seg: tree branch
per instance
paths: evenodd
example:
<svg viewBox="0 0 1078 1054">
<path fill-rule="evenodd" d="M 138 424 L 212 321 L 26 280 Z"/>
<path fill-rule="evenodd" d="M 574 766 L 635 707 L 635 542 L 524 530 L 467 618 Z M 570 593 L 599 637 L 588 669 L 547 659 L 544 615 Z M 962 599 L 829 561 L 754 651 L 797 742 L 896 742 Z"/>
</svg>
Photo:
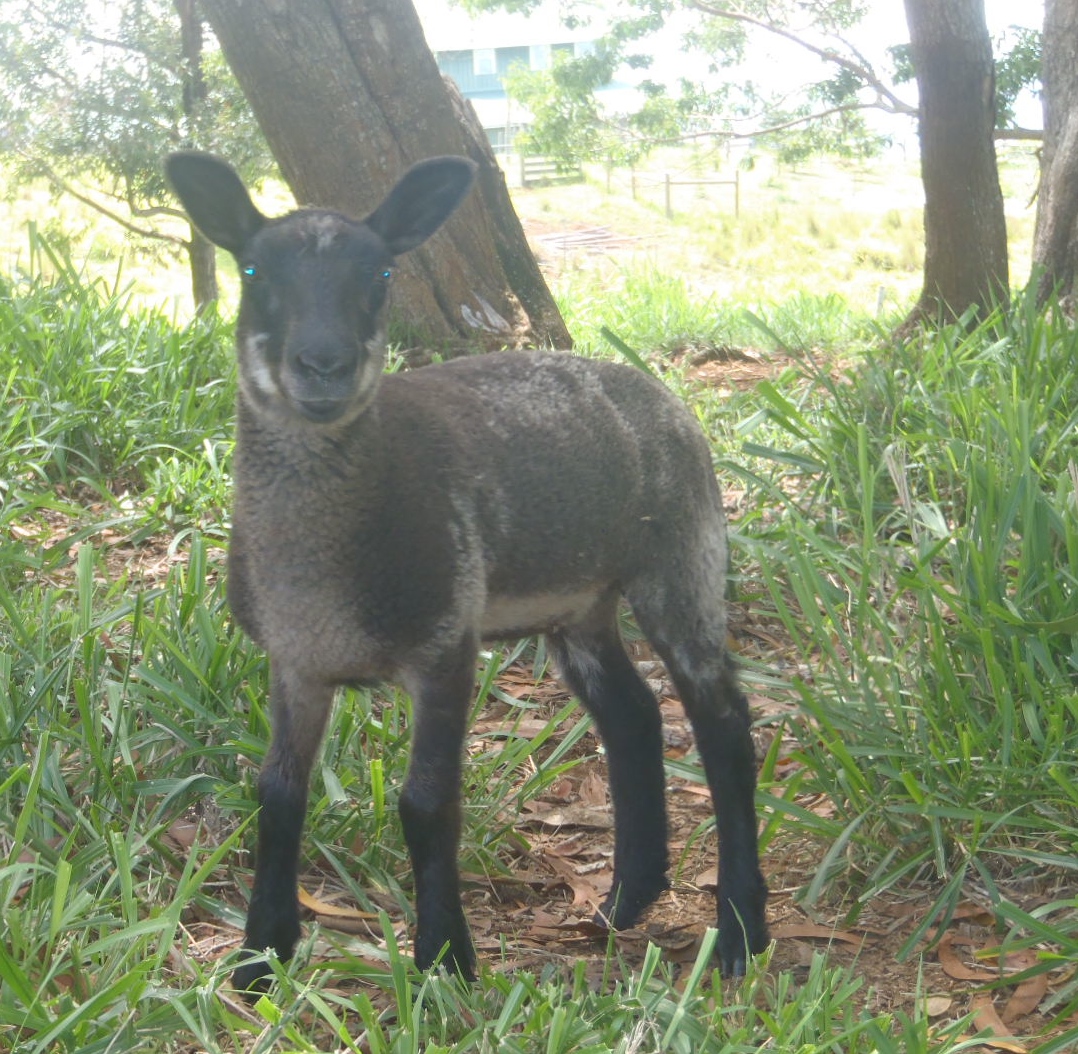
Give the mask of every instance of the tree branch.
<svg viewBox="0 0 1078 1054">
<path fill-rule="evenodd" d="M 714 130 L 686 133 L 680 136 L 652 139 L 642 136 L 633 136 L 635 142 L 647 144 L 669 144 L 709 138 L 722 138 L 734 140 L 750 139 L 772 134 L 777 134 L 798 126 L 838 114 L 878 108 L 876 103 L 852 103 L 837 106 L 813 113 L 794 118 L 782 123 L 742 132 L 727 130 Z"/>
<path fill-rule="evenodd" d="M 1045 139 L 1043 130 L 1031 129 L 1019 127 L 996 128 L 992 137 L 998 141 L 1036 141 L 1041 142 Z"/>
<path fill-rule="evenodd" d="M 719 6 L 706 0 L 687 0 L 687 5 L 707 15 L 756 27 L 794 43 L 825 61 L 846 69 L 874 90 L 881 99 L 887 101 L 890 112 L 912 116 L 918 113 L 917 107 L 911 106 L 892 92 L 888 86 L 875 74 L 867 63 L 856 61 L 830 48 L 823 48 L 808 41 L 793 31 L 742 12 Z M 880 104 L 879 108 L 888 109 Z"/>
<path fill-rule="evenodd" d="M 90 97 L 75 77 L 62 70 L 46 64 L 42 66 L 37 74 L 24 65 L 9 64 L 8 71 L 39 107 L 44 101 L 41 86 L 41 74 L 53 78 L 56 82 L 69 91 L 74 99 L 78 100 L 76 108 L 86 113 L 101 116 L 112 116 L 153 128 L 164 135 L 171 141 L 178 142 L 180 138 L 173 126 L 143 114 L 135 113 L 100 96 Z"/>
<path fill-rule="evenodd" d="M 81 27 L 73 30 L 71 26 L 55 18 L 46 10 L 37 5 L 32 5 L 31 9 L 44 24 L 65 36 L 74 36 L 77 41 L 117 50 L 126 53 L 140 56 L 152 65 L 160 66 L 175 74 L 179 71 L 163 62 L 160 55 L 153 53 L 151 49 L 141 45 L 120 40 L 99 36 Z"/>
<path fill-rule="evenodd" d="M 20 150 L 19 154 L 41 172 L 55 188 L 71 197 L 109 219 L 128 231 L 143 237 L 165 241 L 178 246 L 185 247 L 189 245 L 188 241 L 176 235 L 146 227 L 140 226 L 104 205 L 71 184 L 52 168 L 40 159 Z"/>
</svg>

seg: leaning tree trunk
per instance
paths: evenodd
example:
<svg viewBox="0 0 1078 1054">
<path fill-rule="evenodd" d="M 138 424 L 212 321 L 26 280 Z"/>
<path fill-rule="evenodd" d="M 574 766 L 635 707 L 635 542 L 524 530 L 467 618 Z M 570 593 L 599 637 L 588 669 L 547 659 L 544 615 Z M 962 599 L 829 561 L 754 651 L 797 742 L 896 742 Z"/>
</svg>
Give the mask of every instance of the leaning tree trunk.
<svg viewBox="0 0 1078 1054">
<path fill-rule="evenodd" d="M 1044 129 L 1039 190 L 1033 249 L 1034 276 L 1038 303 L 1044 305 L 1054 294 L 1073 300 L 1078 272 L 1078 0 L 1046 0 L 1042 54 L 1042 97 Z"/>
<path fill-rule="evenodd" d="M 1004 205 L 998 177 L 993 136 L 995 120 L 994 64 L 982 0 L 905 0 L 912 55 L 920 95 L 919 120 L 922 176 L 925 193 L 925 249 L 924 286 L 918 303 L 902 329 L 907 330 L 925 321 L 935 323 L 954 320 L 972 306 L 981 314 L 994 304 L 1006 302 L 1008 295 L 1008 262 Z"/>
<path fill-rule="evenodd" d="M 460 119 L 471 107 L 454 99 L 438 71 L 411 0 L 202 0 L 203 10 L 297 200 L 361 216 L 369 212 L 408 165 L 423 158 L 443 154 L 468 154 L 481 164 L 477 188 L 439 236 L 399 261 L 390 316 L 402 338 L 448 349 L 460 343 L 570 345 L 570 337 L 514 215 L 502 173 L 471 122 Z"/>
</svg>

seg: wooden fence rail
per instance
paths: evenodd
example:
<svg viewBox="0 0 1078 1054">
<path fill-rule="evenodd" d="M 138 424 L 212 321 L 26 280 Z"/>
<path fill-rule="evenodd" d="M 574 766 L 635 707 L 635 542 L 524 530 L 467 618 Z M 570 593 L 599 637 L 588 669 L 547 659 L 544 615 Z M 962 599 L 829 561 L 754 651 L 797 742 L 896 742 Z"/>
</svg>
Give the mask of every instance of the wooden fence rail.
<svg viewBox="0 0 1078 1054">
<path fill-rule="evenodd" d="M 579 165 L 570 167 L 560 166 L 553 160 L 547 157 L 520 155 L 520 178 L 522 186 L 558 184 L 582 182 L 584 178 L 583 168 Z"/>
<path fill-rule="evenodd" d="M 673 217 L 671 188 L 675 186 L 734 186 L 734 200 L 735 218 L 740 216 L 740 185 L 739 170 L 735 169 L 733 180 L 700 179 L 696 180 L 673 179 L 668 172 L 662 181 L 665 198 L 665 210 L 668 220 Z M 632 197 L 635 201 L 638 185 L 659 185 L 659 181 L 640 180 L 634 170 L 631 176 Z"/>
</svg>

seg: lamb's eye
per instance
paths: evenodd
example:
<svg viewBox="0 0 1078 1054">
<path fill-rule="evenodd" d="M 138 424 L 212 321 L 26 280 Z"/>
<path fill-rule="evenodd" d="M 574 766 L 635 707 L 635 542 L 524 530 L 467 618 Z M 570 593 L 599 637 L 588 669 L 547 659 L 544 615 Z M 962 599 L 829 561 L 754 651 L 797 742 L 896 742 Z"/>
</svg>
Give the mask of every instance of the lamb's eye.
<svg viewBox="0 0 1078 1054">
<path fill-rule="evenodd" d="M 253 264 L 247 264 L 242 267 L 241 270 L 243 276 L 248 279 L 255 279 L 258 275 L 258 268 Z"/>
<path fill-rule="evenodd" d="M 387 268 L 382 272 L 381 277 L 383 280 L 387 281 L 391 278 L 392 274 L 391 270 Z"/>
</svg>

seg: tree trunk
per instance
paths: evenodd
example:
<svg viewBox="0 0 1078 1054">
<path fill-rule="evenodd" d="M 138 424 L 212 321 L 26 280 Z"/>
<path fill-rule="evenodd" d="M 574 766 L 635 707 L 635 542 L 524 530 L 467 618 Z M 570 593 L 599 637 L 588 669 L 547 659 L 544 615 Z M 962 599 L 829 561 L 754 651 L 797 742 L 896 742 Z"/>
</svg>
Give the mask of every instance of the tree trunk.
<svg viewBox="0 0 1078 1054">
<path fill-rule="evenodd" d="M 1033 249 L 1034 277 L 1038 304 L 1043 305 L 1056 293 L 1063 298 L 1073 298 L 1078 270 L 1078 0 L 1046 0 L 1042 57 L 1042 97 L 1044 129 L 1039 190 Z"/>
<path fill-rule="evenodd" d="M 994 304 L 1006 303 L 1009 293 L 1007 245 L 1003 199 L 998 178 L 993 134 L 995 121 L 994 64 L 982 0 L 905 0 L 912 55 L 920 95 L 919 120 L 922 176 L 925 192 L 925 252 L 924 285 L 920 300 L 902 330 L 927 321 L 933 324 L 955 320 L 973 305 L 981 315 Z"/>
<path fill-rule="evenodd" d="M 218 299 L 219 293 L 216 272 L 216 248 L 197 229 L 191 226 L 191 239 L 186 245 L 192 284 L 192 292 L 196 310 L 199 315 Z"/>
<path fill-rule="evenodd" d="M 173 5 L 179 19 L 182 63 L 182 109 L 189 126 L 196 124 L 207 95 L 207 89 L 202 66 L 204 46 L 203 24 L 194 0 L 173 0 Z M 216 270 L 216 248 L 192 225 L 190 241 L 186 245 L 192 285 L 192 294 L 196 309 L 199 315 L 218 299 L 219 293 Z"/>
<path fill-rule="evenodd" d="M 481 164 L 477 188 L 443 230 L 426 245 L 402 258 L 395 276 L 391 317 L 396 338 L 448 350 L 463 343 L 499 346 L 528 343 L 568 347 L 572 342 L 543 278 L 513 213 L 504 178 L 474 121 L 461 120 L 470 108 L 447 90 L 428 46 L 411 0 L 202 0 L 202 6 L 296 199 L 361 217 L 370 211 L 409 164 L 429 156 L 466 153 Z"/>
</svg>

